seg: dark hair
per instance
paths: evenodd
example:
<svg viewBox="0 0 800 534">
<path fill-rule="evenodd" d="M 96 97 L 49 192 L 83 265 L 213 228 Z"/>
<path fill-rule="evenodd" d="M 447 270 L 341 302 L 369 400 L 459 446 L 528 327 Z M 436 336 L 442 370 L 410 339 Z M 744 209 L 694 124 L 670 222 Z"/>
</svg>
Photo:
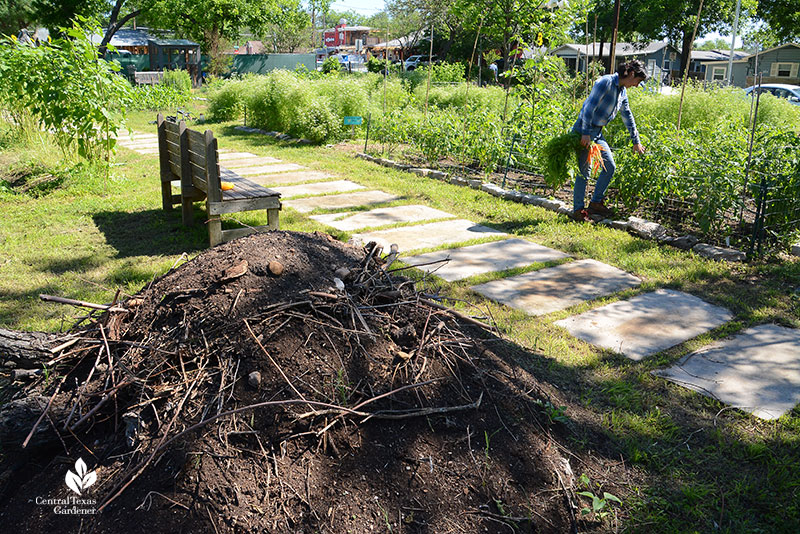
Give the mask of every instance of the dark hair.
<svg viewBox="0 0 800 534">
<path fill-rule="evenodd" d="M 634 74 L 638 78 L 647 79 L 647 74 L 645 70 L 645 66 L 643 62 L 639 60 L 633 60 L 625 63 L 621 63 L 618 67 L 616 72 L 618 73 L 620 77 L 624 77 L 630 74 Z"/>
</svg>

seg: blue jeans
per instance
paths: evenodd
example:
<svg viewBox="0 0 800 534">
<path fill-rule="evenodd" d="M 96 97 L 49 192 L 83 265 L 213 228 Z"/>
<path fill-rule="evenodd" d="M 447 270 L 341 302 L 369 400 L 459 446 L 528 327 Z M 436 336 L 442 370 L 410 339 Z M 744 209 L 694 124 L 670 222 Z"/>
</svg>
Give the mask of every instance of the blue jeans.
<svg viewBox="0 0 800 534">
<path fill-rule="evenodd" d="M 602 129 L 598 128 L 587 133 L 593 141 L 602 147 L 601 156 L 606 169 L 601 168 L 598 174 L 594 191 L 591 198 L 591 202 L 602 202 L 605 197 L 605 193 L 610 183 L 615 171 L 615 164 L 613 155 L 608 144 L 605 140 L 602 134 Z M 579 175 L 575 175 L 575 182 L 573 194 L 573 209 L 576 211 L 584 208 L 586 185 L 591 173 L 591 165 L 587 160 L 589 152 L 585 147 L 578 154 L 578 164 L 580 171 Z M 582 135 L 578 130 L 577 123 L 573 127 L 573 131 Z"/>
</svg>

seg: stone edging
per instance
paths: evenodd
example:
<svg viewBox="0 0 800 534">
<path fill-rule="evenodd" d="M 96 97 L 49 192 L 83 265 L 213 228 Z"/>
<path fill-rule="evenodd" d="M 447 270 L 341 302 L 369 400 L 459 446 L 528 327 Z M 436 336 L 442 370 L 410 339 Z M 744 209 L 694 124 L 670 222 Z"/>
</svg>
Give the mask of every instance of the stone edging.
<svg viewBox="0 0 800 534">
<path fill-rule="evenodd" d="M 356 157 L 385 166 L 461 186 L 466 186 L 483 191 L 499 198 L 536 206 L 565 215 L 569 215 L 573 212 L 565 202 L 509 189 L 505 189 L 497 185 L 479 180 L 467 179 L 439 171 L 402 164 L 388 159 L 376 157 L 363 153 L 357 153 Z M 625 230 L 639 237 L 670 245 L 685 250 L 690 250 L 707 259 L 740 262 L 745 261 L 746 257 L 745 253 L 736 249 L 720 247 L 700 242 L 695 236 L 689 235 L 674 237 L 668 235 L 667 229 L 660 224 L 635 217 L 629 217 L 628 221 L 606 219 L 598 220 L 597 224 L 607 225 L 619 230 Z M 800 244 L 793 246 L 793 253 L 800 256 Z"/>
<path fill-rule="evenodd" d="M 302 139 L 294 138 L 286 134 L 275 131 L 266 131 L 261 129 L 244 126 L 235 126 L 234 129 L 248 133 L 256 133 L 273 137 L 279 140 L 285 141 L 288 143 L 294 143 L 306 145 L 312 144 L 311 140 L 300 138 Z"/>
</svg>

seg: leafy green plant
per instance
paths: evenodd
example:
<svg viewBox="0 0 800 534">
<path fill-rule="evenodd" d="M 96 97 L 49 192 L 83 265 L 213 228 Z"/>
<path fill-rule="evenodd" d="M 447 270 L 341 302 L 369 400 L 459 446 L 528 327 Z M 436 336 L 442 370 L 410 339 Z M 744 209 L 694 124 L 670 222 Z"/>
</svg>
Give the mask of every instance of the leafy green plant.
<svg viewBox="0 0 800 534">
<path fill-rule="evenodd" d="M 581 492 L 577 492 L 578 495 L 591 499 L 591 507 L 585 507 L 580 510 L 582 515 L 594 514 L 595 518 L 602 520 L 614 512 L 611 503 L 622 504 L 621 500 L 613 494 L 604 491 L 602 498 L 590 491 L 583 491 Z"/>
<path fill-rule="evenodd" d="M 192 82 L 189 73 L 185 70 L 169 70 L 165 69 L 164 72 L 163 77 L 160 83 L 165 86 L 172 87 L 183 93 L 190 93 L 192 88 Z"/>
<path fill-rule="evenodd" d="M 338 73 L 341 69 L 341 64 L 338 59 L 334 56 L 330 56 L 323 61 L 321 68 L 323 73 L 326 74 Z"/>
<path fill-rule="evenodd" d="M 101 59 L 89 35 L 100 31 L 96 22 L 79 17 L 70 28 L 62 29 L 66 37 L 38 47 L 26 45 L 11 39 L 0 40 L 0 101 L 16 120 L 27 114 L 35 118 L 40 128 L 53 132 L 61 149 L 66 153 L 75 146 L 80 156 L 95 160 L 105 154 L 107 158 L 115 143 L 114 138 L 121 125 L 122 115 L 115 110 L 122 109 L 131 89 L 126 80 L 116 74 L 118 64 Z M 23 119 L 16 124 L 25 124 Z"/>
<path fill-rule="evenodd" d="M 141 85 L 133 88 L 128 103 L 128 108 L 135 111 L 153 111 L 172 110 L 185 105 L 190 101 L 190 95 L 180 91 L 174 87 L 166 85 Z"/>
<path fill-rule="evenodd" d="M 559 189 L 571 179 L 569 171 L 569 162 L 575 159 L 576 152 L 581 148 L 580 141 L 580 135 L 574 132 L 570 132 L 551 138 L 544 146 L 540 154 L 539 159 L 540 164 L 544 171 L 544 178 L 547 185 L 554 189 Z"/>
</svg>

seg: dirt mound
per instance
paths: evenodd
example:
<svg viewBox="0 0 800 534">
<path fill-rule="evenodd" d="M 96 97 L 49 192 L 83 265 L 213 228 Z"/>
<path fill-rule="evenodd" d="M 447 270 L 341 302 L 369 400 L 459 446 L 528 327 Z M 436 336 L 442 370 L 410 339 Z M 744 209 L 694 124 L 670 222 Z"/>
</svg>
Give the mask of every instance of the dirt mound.
<svg viewBox="0 0 800 534">
<path fill-rule="evenodd" d="M 402 532 L 572 532 L 576 527 L 571 471 L 549 429 L 536 380 L 490 351 L 498 339 L 427 300 L 409 280 L 388 271 L 378 249 L 350 247 L 321 234 L 274 232 L 240 239 L 210 250 L 151 283 L 142 292 L 102 317 L 70 346 L 61 349 L 48 376 L 41 375 L 3 407 L 38 416 L 50 398 L 51 406 L 24 452 L 19 450 L 19 436 L 6 435 L 0 513 L 12 532 Z M 68 470 L 75 472 L 80 497 L 64 483 Z"/>
</svg>

